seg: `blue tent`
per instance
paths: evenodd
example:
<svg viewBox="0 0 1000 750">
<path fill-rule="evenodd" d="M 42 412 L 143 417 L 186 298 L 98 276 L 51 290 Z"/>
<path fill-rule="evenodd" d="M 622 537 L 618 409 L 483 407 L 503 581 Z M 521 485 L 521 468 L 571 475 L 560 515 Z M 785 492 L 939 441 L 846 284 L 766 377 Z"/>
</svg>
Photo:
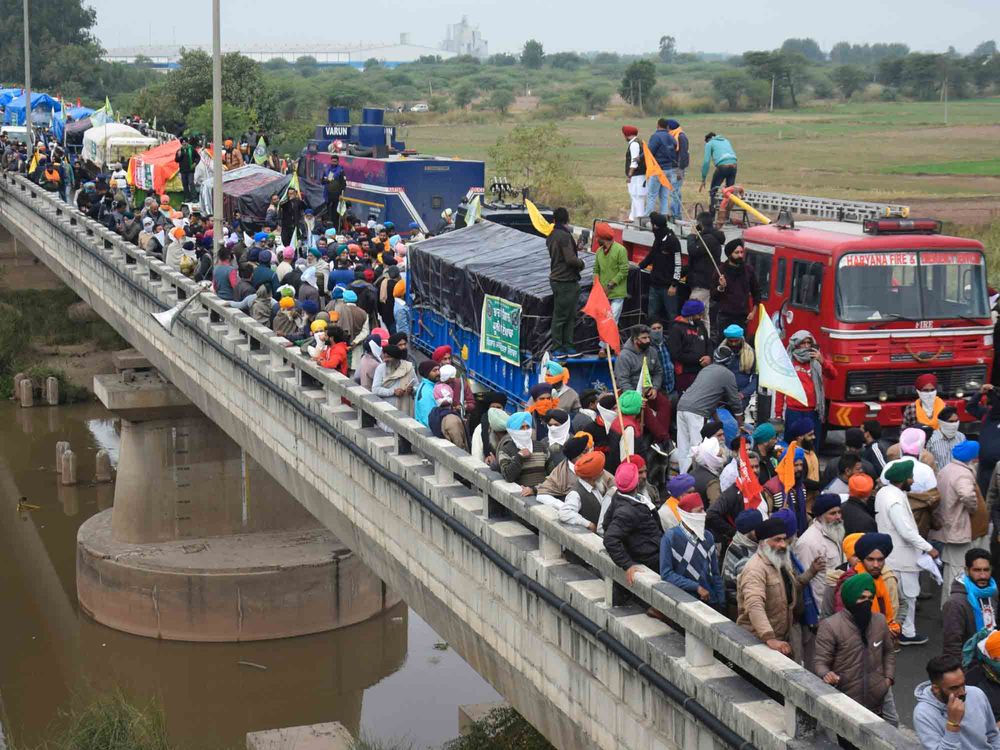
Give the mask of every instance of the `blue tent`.
<svg viewBox="0 0 1000 750">
<path fill-rule="evenodd" d="M 23 95 L 23 90 L 19 88 L 6 88 L 4 89 L 0 89 L 0 106 L 5 106 L 11 102 L 16 97 Z"/>
<path fill-rule="evenodd" d="M 25 121 L 25 98 L 23 93 L 7 103 L 4 112 L 3 124 L 7 125 L 14 124 L 23 125 Z M 32 93 L 31 100 L 31 109 L 33 113 L 38 110 L 54 112 L 61 111 L 62 106 L 59 101 L 44 93 Z"/>
<path fill-rule="evenodd" d="M 95 110 L 91 108 L 83 106 L 69 108 L 66 115 L 74 120 L 81 120 L 93 114 Z"/>
</svg>

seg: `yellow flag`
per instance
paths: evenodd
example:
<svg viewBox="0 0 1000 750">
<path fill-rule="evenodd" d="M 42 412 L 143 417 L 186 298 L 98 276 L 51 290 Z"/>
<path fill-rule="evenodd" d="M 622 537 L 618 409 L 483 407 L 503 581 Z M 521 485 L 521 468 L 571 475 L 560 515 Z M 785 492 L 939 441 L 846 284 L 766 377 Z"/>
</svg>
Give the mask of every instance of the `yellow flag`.
<svg viewBox="0 0 1000 750">
<path fill-rule="evenodd" d="M 552 232 L 554 225 L 548 222 L 542 215 L 535 204 L 532 201 L 525 199 L 525 205 L 527 209 L 531 223 L 535 230 L 546 237 Z"/>
<path fill-rule="evenodd" d="M 38 153 L 37 149 L 34 153 L 31 161 L 28 168 L 28 176 L 34 173 L 37 167 L 38 163 Z"/>
<path fill-rule="evenodd" d="M 672 190 L 672 185 L 661 168 L 656 160 L 653 156 L 647 144 L 644 141 L 642 145 L 643 148 L 646 171 L 647 182 L 653 176 L 657 176 L 662 184 Z"/>
<path fill-rule="evenodd" d="M 644 390 L 647 388 L 652 388 L 653 384 L 648 365 L 648 359 L 644 356 L 639 380 L 640 386 L 640 390 Z"/>
</svg>

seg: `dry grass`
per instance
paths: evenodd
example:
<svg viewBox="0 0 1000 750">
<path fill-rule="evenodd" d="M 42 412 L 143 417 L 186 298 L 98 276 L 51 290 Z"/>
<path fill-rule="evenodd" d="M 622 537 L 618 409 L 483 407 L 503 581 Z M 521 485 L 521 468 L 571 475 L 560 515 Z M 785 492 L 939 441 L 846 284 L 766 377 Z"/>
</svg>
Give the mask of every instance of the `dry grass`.
<svg viewBox="0 0 1000 750">
<path fill-rule="evenodd" d="M 703 133 L 712 130 L 729 136 L 740 158 L 739 181 L 749 188 L 869 200 L 900 201 L 916 198 L 995 197 L 1000 191 L 1000 175 L 926 175 L 889 173 L 908 166 L 991 159 L 1000 140 L 1000 98 L 950 103 L 948 127 L 944 126 L 942 105 L 935 103 L 894 103 L 833 104 L 790 112 L 735 114 L 725 113 L 678 116 L 692 141 L 692 168 L 688 171 L 684 194 L 688 208 L 698 197 Z M 559 122 L 559 129 L 573 141 L 573 167 L 595 200 L 599 216 L 620 217 L 627 205 L 622 169 L 623 143 L 619 126 L 628 121 L 638 125 L 644 138 L 654 127 L 654 118 L 617 111 L 590 118 L 573 118 Z M 485 124 L 416 125 L 406 128 L 407 145 L 434 153 L 469 158 L 486 158 L 487 149 L 518 120 L 510 118 Z M 586 217 L 574 217 L 581 224 Z"/>
</svg>

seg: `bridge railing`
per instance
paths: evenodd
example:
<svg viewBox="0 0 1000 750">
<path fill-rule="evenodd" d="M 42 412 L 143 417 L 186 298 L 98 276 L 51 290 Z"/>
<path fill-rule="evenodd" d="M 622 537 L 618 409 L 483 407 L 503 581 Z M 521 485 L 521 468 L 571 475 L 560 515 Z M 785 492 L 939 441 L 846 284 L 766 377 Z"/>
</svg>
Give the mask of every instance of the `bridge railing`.
<svg viewBox="0 0 1000 750">
<path fill-rule="evenodd" d="M 520 486 L 505 481 L 486 465 L 442 439 L 435 438 L 423 425 L 341 374 L 322 368 L 268 328 L 209 293 L 202 293 L 185 312 L 184 319 L 220 342 L 241 366 L 281 375 L 282 387 L 290 398 L 317 414 L 323 405 L 340 408 L 346 402 L 357 412 L 362 428 L 382 424 L 395 438 L 399 454 L 417 454 L 433 465 L 437 482 L 459 482 L 481 498 L 478 533 L 486 539 L 485 523 L 507 515 L 538 533 L 538 550 L 543 561 L 567 556 L 589 568 L 605 585 L 592 598 L 606 609 L 623 603 L 630 597 L 662 612 L 684 637 L 684 657 L 689 667 L 718 667 L 719 672 L 762 684 L 776 697 L 769 710 L 782 712 L 782 726 L 790 739 L 807 735 L 815 725 L 835 732 L 858 747 L 900 750 L 920 747 L 908 737 L 789 658 L 769 648 L 750 633 L 693 596 L 664 581 L 653 571 L 640 572 L 629 585 L 624 571 L 611 561 L 598 534 L 559 523 L 554 509 L 520 494 Z M 157 297 L 164 309 L 195 294 L 199 285 L 22 177 L 4 173 L 0 185 L 9 198 L 19 200 L 70 228 L 79 241 L 92 240 L 108 264 L 115 264 Z M 468 514 L 457 520 L 468 525 L 477 521 Z"/>
</svg>

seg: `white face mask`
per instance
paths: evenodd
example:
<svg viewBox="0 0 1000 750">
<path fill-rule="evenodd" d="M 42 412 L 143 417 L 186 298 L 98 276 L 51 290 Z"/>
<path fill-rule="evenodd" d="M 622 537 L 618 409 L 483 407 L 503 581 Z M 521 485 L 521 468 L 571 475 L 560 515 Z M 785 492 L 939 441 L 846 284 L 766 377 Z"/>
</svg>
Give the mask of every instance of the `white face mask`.
<svg viewBox="0 0 1000 750">
<path fill-rule="evenodd" d="M 571 426 L 571 422 L 568 418 L 563 424 L 552 426 L 551 424 L 548 428 L 548 438 L 550 445 L 557 446 L 562 446 L 568 439 Z"/>
<path fill-rule="evenodd" d="M 528 429 L 508 429 L 508 433 L 518 450 L 533 450 L 533 443 L 532 430 Z"/>
<path fill-rule="evenodd" d="M 944 437 L 950 440 L 956 436 L 959 426 L 959 422 L 939 422 L 939 429 Z"/>
<path fill-rule="evenodd" d="M 936 389 L 931 391 L 922 391 L 918 392 L 919 399 L 925 411 L 929 414 L 933 408 L 937 395 Z"/>
</svg>

